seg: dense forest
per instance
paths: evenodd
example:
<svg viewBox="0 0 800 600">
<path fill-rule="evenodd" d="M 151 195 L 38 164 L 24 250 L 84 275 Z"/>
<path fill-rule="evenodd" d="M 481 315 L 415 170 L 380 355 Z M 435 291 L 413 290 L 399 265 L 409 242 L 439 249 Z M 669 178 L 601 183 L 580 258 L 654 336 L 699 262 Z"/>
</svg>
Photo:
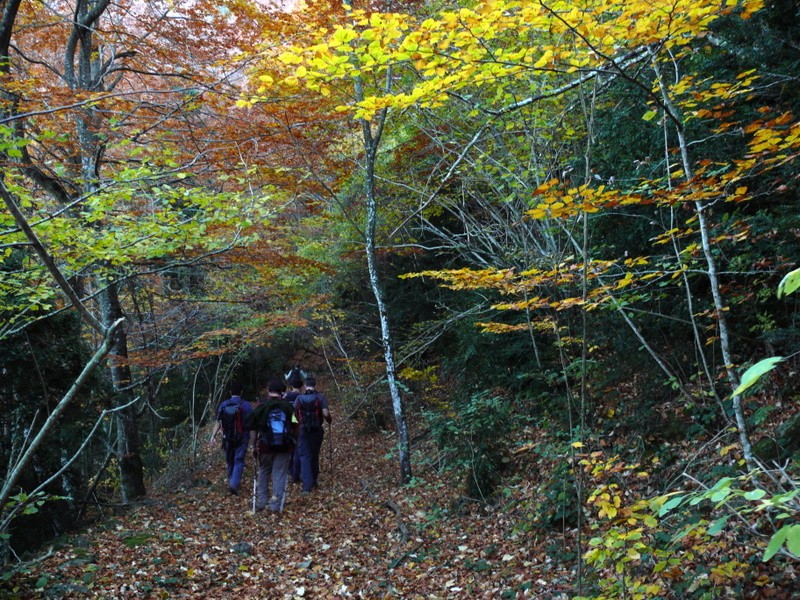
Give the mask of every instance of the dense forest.
<svg viewBox="0 0 800 600">
<path fill-rule="evenodd" d="M 800 291 L 800 5 L 792 0 L 417 0 L 257 2 L 241 1 L 3 0 L 0 21 L 0 456 L 0 590 L 26 597 L 53 582 L 36 567 L 49 543 L 113 518 L 136 522 L 136 510 L 223 470 L 205 444 L 216 408 L 236 380 L 254 400 L 268 379 L 296 364 L 315 374 L 334 403 L 340 493 L 360 495 L 402 532 L 382 562 L 384 574 L 345 577 L 317 597 L 371 597 L 734 598 L 797 598 L 800 553 Z M 115 596 L 89 576 L 75 594 Z M 180 594 L 220 595 L 213 578 Z M 418 583 L 377 585 L 388 569 Z M 172 589 L 161 581 L 137 592 L 168 598 Z M 427 583 L 457 562 L 461 567 L 437 588 Z M 352 483 L 375 468 L 382 486 Z M 464 559 L 483 533 L 484 551 Z M 303 596 L 290 584 L 278 597 Z M 360 512 L 350 523 L 376 524 Z M 355 497 L 340 503 L 361 511 Z"/>
</svg>

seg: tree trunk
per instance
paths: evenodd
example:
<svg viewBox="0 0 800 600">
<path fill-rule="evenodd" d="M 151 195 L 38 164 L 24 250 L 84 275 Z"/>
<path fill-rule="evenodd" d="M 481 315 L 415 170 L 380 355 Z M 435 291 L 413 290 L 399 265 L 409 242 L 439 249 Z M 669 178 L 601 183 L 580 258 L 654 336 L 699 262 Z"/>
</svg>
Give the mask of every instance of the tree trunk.
<svg viewBox="0 0 800 600">
<path fill-rule="evenodd" d="M 710 229 L 706 216 L 707 204 L 700 199 L 694 202 L 703 253 L 707 267 L 706 273 L 710 285 L 718 328 L 724 368 L 732 391 L 739 387 L 739 378 L 734 369 L 733 357 L 730 347 L 730 327 L 727 320 L 727 308 L 723 299 L 716 261 L 712 251 Z M 692 180 L 693 174 L 690 160 L 683 119 L 678 109 L 673 103 L 654 56 L 653 66 L 661 94 L 664 108 L 675 125 L 683 170 L 687 181 Z M 732 394 L 732 400 L 734 415 L 744 458 L 750 468 L 754 468 L 756 464 L 749 439 L 742 407 L 740 394 Z"/>
<path fill-rule="evenodd" d="M 141 446 L 135 404 L 129 405 L 132 399 L 131 384 L 131 372 L 128 360 L 128 350 L 127 333 L 124 327 L 119 327 L 114 336 L 109 356 L 109 365 L 114 392 L 114 408 L 130 405 L 115 412 L 117 423 L 117 438 L 116 453 L 119 465 L 121 491 L 123 504 L 146 494 L 141 453 Z M 118 283 L 110 283 L 99 295 L 103 323 L 107 326 L 123 317 L 118 294 Z"/>
<path fill-rule="evenodd" d="M 368 208 L 366 242 L 366 251 L 369 275 L 372 290 L 377 304 L 381 328 L 387 379 L 391 395 L 396 429 L 398 437 L 398 446 L 401 480 L 405 484 L 411 480 L 410 447 L 409 436 L 404 411 L 404 405 L 397 385 L 393 346 L 388 317 L 379 280 L 375 254 L 375 232 L 376 210 L 374 194 L 368 193 Z"/>
<path fill-rule="evenodd" d="M 387 113 L 385 108 L 376 120 L 377 124 L 374 134 L 369 121 L 361 120 L 365 151 L 364 180 L 364 189 L 367 201 L 367 219 L 365 231 L 365 250 L 370 282 L 377 306 L 381 328 L 381 336 L 386 366 L 386 372 L 392 403 L 398 440 L 398 449 L 401 481 L 404 485 L 411 480 L 412 474 L 410 458 L 410 443 L 403 402 L 397 383 L 393 344 L 389 321 L 381 287 L 375 252 L 375 239 L 377 219 L 377 205 L 375 189 L 375 162 Z M 361 100 L 364 96 L 361 79 L 356 77 L 355 86 L 356 94 Z M 391 79 L 391 68 L 387 77 L 387 86 Z"/>
<path fill-rule="evenodd" d="M 116 452 L 119 466 L 122 502 L 126 503 L 146 494 L 140 450 L 141 446 L 135 407 L 129 404 L 133 398 L 131 369 L 128 360 L 128 344 L 127 333 L 124 327 L 120 327 L 114 336 L 109 357 L 110 374 L 115 393 L 114 406 L 121 408 L 114 414 L 117 421 L 117 437 Z M 106 89 L 101 53 L 97 47 L 94 34 L 96 25 L 108 7 L 110 0 L 78 0 L 73 29 L 65 49 L 65 78 L 73 89 L 94 92 Z M 98 134 L 102 117 L 94 107 L 89 106 L 76 115 L 75 125 L 80 146 L 81 170 L 84 194 L 88 197 L 97 191 L 104 145 Z M 101 277 L 98 284 L 104 287 L 99 296 L 101 320 L 105 327 L 123 317 L 119 296 L 119 284 L 110 278 Z"/>
</svg>

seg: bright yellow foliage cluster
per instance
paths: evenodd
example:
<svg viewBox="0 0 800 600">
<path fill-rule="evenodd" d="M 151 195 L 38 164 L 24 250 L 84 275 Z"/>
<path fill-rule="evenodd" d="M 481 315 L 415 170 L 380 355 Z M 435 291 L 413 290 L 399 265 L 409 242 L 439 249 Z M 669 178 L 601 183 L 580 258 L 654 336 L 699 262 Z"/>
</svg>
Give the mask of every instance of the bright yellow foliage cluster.
<svg viewBox="0 0 800 600">
<path fill-rule="evenodd" d="M 353 111 L 356 118 L 371 119 L 376 112 L 386 107 L 405 108 L 410 106 L 435 107 L 446 101 L 449 94 L 468 86 L 496 85 L 499 80 L 537 77 L 538 94 L 559 84 L 558 79 L 549 79 L 543 75 L 594 71 L 601 68 L 613 71 L 624 57 L 654 49 L 675 51 L 706 33 L 712 22 L 735 9 L 745 18 L 762 7 L 764 0 L 727 0 L 723 2 L 688 0 L 579 0 L 546 2 L 503 0 L 486 0 L 468 8 L 442 12 L 435 18 L 422 19 L 401 13 L 367 12 L 346 7 L 347 21 L 330 29 L 309 27 L 306 35 L 316 43 L 264 49 L 265 70 L 275 58 L 292 71 L 276 80 L 272 75 L 262 74 L 257 92 L 240 101 L 243 106 L 268 99 L 269 88 L 277 82 L 289 87 L 301 85 L 328 97 L 335 82 L 356 76 L 383 75 L 389 68 L 401 68 L 413 74 L 413 81 L 406 89 L 390 93 L 379 91 L 340 105 L 339 110 Z"/>
<path fill-rule="evenodd" d="M 603 185 L 597 187 L 587 184 L 565 190 L 559 187 L 559 180 L 552 180 L 536 190 L 536 194 L 541 197 L 540 202 L 526 214 L 534 219 L 571 217 L 580 212 L 591 213 L 621 205 L 640 204 L 644 203 L 644 199 L 638 195 L 622 193 L 618 190 L 610 189 Z"/>
</svg>

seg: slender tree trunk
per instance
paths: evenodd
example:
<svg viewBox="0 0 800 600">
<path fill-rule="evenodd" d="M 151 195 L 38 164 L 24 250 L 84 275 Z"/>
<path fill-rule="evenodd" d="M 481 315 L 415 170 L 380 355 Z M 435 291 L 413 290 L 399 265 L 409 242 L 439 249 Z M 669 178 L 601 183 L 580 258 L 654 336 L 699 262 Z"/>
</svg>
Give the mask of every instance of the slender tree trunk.
<svg viewBox="0 0 800 600">
<path fill-rule="evenodd" d="M 369 121 L 361 120 L 365 151 L 364 180 L 364 189 L 367 202 L 367 219 L 365 231 L 365 251 L 371 288 L 375 298 L 379 316 L 387 379 L 391 396 L 397 434 L 401 482 L 405 484 L 411 480 L 410 442 L 404 410 L 404 405 L 397 382 L 393 345 L 393 340 L 379 276 L 375 250 L 375 241 L 377 218 L 377 209 L 375 173 L 375 163 L 387 112 L 385 108 L 377 118 L 375 133 Z M 356 96 L 363 100 L 363 84 L 359 77 L 355 79 Z M 391 68 L 387 76 L 387 87 L 391 79 Z"/>
<path fill-rule="evenodd" d="M 733 367 L 733 359 L 730 347 L 730 329 L 727 319 L 727 310 L 722 294 L 715 257 L 712 252 L 710 230 L 706 213 L 707 206 L 703 201 L 699 200 L 694 203 L 701 240 L 701 244 L 707 267 L 706 273 L 710 284 L 720 340 L 720 347 L 728 380 L 732 391 L 739 386 L 739 378 Z M 664 107 L 671 120 L 675 124 L 683 170 L 687 181 L 692 179 L 693 173 L 689 155 L 683 119 L 678 109 L 673 103 L 654 56 L 652 62 L 661 94 Z M 741 398 L 738 394 L 732 396 L 734 415 L 739 433 L 739 438 L 745 460 L 752 469 L 756 464 L 747 432 L 746 424 L 741 404 Z"/>
<path fill-rule="evenodd" d="M 678 242 L 678 238 L 674 235 L 670 236 L 672 246 L 678 265 L 681 270 L 681 277 L 685 292 L 687 303 L 687 313 L 691 326 L 696 349 L 696 356 L 701 365 L 710 390 L 718 404 L 724 417 L 728 420 L 722 405 L 722 401 L 716 390 L 710 366 L 708 362 L 695 312 L 694 301 L 687 273 L 683 268 L 684 262 Z M 665 174 L 668 189 L 672 190 L 672 168 L 669 141 L 668 115 L 665 108 L 663 121 Z M 674 232 L 676 225 L 676 214 L 675 207 L 670 207 L 670 221 L 669 230 Z"/>
</svg>

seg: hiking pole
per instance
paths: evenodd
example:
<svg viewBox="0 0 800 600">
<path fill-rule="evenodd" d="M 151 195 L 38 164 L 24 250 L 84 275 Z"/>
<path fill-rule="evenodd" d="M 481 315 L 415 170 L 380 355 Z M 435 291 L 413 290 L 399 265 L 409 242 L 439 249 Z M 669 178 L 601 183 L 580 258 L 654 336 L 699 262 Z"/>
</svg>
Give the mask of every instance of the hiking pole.
<svg viewBox="0 0 800 600">
<path fill-rule="evenodd" d="M 332 474 L 333 470 L 333 462 L 332 457 L 333 453 L 332 436 L 332 422 L 329 422 L 329 462 L 328 469 Z"/>
<path fill-rule="evenodd" d="M 256 449 L 254 455 L 254 477 L 253 482 L 252 505 L 252 509 L 254 515 L 256 512 L 256 507 L 257 485 L 257 480 L 259 461 L 258 442 L 256 439 Z"/>
</svg>

